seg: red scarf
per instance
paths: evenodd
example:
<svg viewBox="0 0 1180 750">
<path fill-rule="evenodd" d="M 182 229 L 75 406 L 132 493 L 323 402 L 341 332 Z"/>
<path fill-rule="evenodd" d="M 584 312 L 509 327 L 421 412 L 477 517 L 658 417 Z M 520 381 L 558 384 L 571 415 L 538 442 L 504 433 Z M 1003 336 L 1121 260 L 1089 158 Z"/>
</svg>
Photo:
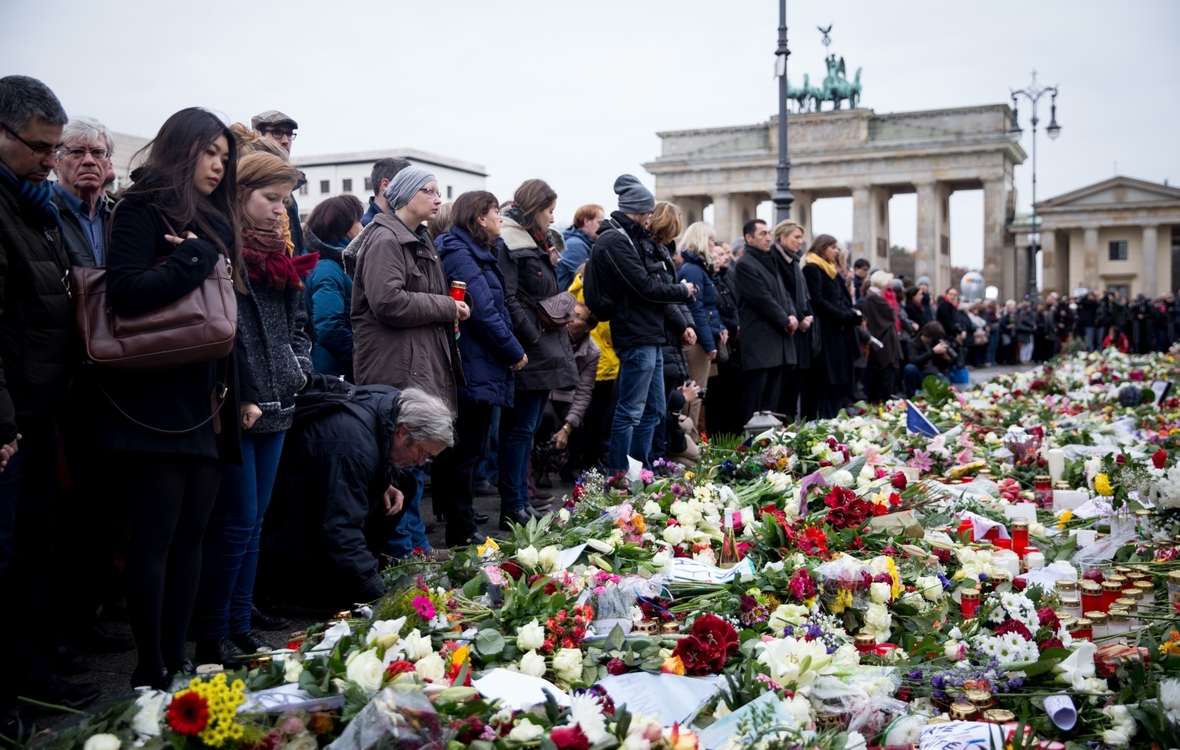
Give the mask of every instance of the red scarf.
<svg viewBox="0 0 1180 750">
<path fill-rule="evenodd" d="M 305 288 L 301 278 L 307 276 L 318 262 L 319 256 L 317 252 L 291 258 L 287 253 L 286 237 L 282 231 L 263 233 L 258 233 L 246 228 L 243 232 L 243 242 L 242 255 L 251 279 L 265 282 L 272 288 L 283 290 L 289 287 L 300 292 Z"/>
<path fill-rule="evenodd" d="M 890 288 L 882 290 L 881 295 L 894 311 L 897 314 L 899 310 L 899 304 L 895 292 Z M 899 316 L 896 316 L 895 323 L 896 327 L 899 332 L 902 330 L 902 324 Z"/>
</svg>

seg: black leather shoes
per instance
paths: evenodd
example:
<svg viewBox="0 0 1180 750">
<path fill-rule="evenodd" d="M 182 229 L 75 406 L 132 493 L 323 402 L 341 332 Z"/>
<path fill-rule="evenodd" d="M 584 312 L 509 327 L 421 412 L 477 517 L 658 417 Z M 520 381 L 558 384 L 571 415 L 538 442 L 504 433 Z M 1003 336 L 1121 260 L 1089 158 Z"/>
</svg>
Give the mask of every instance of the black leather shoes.
<svg viewBox="0 0 1180 750">
<path fill-rule="evenodd" d="M 230 638 L 226 636 L 218 639 L 197 638 L 196 661 L 201 664 L 220 664 L 227 670 L 237 669 L 248 664 L 245 652 Z"/>
<path fill-rule="evenodd" d="M 279 630 L 286 627 L 290 624 L 290 620 L 281 616 L 268 614 L 262 611 L 256 606 L 252 604 L 251 613 L 251 625 L 262 630 L 270 631 Z"/>
<path fill-rule="evenodd" d="M 135 646 L 132 636 L 108 632 L 100 626 L 95 625 L 90 628 L 74 633 L 70 633 L 66 639 L 71 647 L 84 654 L 122 653 L 132 650 Z"/>
<path fill-rule="evenodd" d="M 272 651 L 276 648 L 270 643 L 255 629 L 252 629 L 248 632 L 239 634 L 231 635 L 230 638 L 234 644 L 238 646 L 245 654 L 254 654 Z"/>
<path fill-rule="evenodd" d="M 162 667 L 158 670 L 141 670 L 138 666 L 133 672 L 130 678 L 130 684 L 132 688 L 145 687 L 149 687 L 156 690 L 169 691 L 173 681 L 173 675 L 172 671 Z"/>
<path fill-rule="evenodd" d="M 539 513 L 530 507 L 511 512 L 505 512 L 501 514 L 500 521 L 500 529 L 506 531 L 511 531 L 513 523 L 521 525 L 525 525 L 533 518 L 540 518 L 543 514 Z"/>
</svg>

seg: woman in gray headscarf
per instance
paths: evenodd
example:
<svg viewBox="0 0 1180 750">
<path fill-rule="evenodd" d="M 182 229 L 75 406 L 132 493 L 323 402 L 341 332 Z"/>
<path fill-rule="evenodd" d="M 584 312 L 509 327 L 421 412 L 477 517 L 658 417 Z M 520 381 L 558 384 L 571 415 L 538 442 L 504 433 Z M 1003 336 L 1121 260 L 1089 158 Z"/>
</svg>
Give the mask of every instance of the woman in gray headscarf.
<svg viewBox="0 0 1180 750">
<path fill-rule="evenodd" d="M 378 215 L 357 239 L 352 308 L 354 339 L 354 368 L 357 385 L 386 384 L 403 390 L 414 386 L 442 399 L 457 414 L 457 380 L 463 377 L 454 335 L 456 320 L 465 320 L 471 312 L 465 303 L 451 298 L 442 265 L 423 224 L 436 216 L 442 201 L 435 175 L 413 166 L 397 174 L 384 193 L 393 211 Z M 408 557 L 415 547 L 431 552 L 418 508 L 419 495 L 407 502 L 406 516 L 385 551 L 398 558 Z"/>
</svg>

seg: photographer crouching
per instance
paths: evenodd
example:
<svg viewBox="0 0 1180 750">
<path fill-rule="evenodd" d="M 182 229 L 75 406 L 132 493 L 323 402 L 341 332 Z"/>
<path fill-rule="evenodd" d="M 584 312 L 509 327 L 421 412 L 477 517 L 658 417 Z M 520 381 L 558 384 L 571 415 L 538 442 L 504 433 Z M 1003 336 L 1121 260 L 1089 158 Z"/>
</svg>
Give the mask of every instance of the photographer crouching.
<svg viewBox="0 0 1180 750">
<path fill-rule="evenodd" d="M 959 354 L 952 344 L 946 340 L 946 331 L 942 324 L 936 321 L 932 321 L 923 325 L 916 336 L 907 341 L 908 363 L 904 369 L 903 378 L 906 395 L 911 398 L 918 391 L 924 378 L 929 375 L 933 375 L 949 384 L 948 372 Z"/>
</svg>

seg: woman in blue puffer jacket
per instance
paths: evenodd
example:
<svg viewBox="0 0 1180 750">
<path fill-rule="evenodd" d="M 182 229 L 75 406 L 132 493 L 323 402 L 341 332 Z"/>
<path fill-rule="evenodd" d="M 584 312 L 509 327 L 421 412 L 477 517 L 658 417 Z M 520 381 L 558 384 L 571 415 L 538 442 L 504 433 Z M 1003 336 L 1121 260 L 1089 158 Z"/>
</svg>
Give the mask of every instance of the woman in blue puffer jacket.
<svg viewBox="0 0 1180 750">
<path fill-rule="evenodd" d="M 364 213 L 364 206 L 355 195 L 346 194 L 324 200 L 314 207 L 308 219 L 304 242 L 307 252 L 318 252 L 320 261 L 306 281 L 306 305 L 314 337 L 312 360 L 317 373 L 343 378 L 353 383 L 353 332 L 351 320 L 352 281 L 345 272 L 342 255 L 344 249 L 361 231 L 360 220 Z"/>
<path fill-rule="evenodd" d="M 515 337 L 512 319 L 505 302 L 503 277 L 499 264 L 501 222 L 497 198 L 487 191 L 471 191 L 461 195 L 455 200 L 452 229 L 436 238 L 435 242 L 447 280 L 464 282 L 472 315 L 460 323 L 459 346 L 466 385 L 458 388 L 459 405 L 455 447 L 437 456 L 432 470 L 435 498 L 451 498 L 447 508 L 446 542 L 448 546 L 482 543 L 485 539 L 475 522 L 473 505 L 477 469 L 483 460 L 494 407 L 512 407 L 515 387 L 514 372 L 521 369 L 528 361 L 522 346 Z"/>
<path fill-rule="evenodd" d="M 697 343 L 684 346 L 690 377 L 698 386 L 706 387 L 710 375 L 716 374 L 716 361 L 718 346 L 727 342 L 728 332 L 723 325 L 712 275 L 713 262 L 711 256 L 711 250 L 714 244 L 714 231 L 710 225 L 704 222 L 696 222 L 687 228 L 677 244 L 683 261 L 679 269 L 678 280 L 691 282 L 698 290 L 693 300 L 688 305 L 697 335 Z M 699 414 L 702 401 L 698 398 L 689 403 L 689 415 L 695 425 L 699 425 Z"/>
</svg>

